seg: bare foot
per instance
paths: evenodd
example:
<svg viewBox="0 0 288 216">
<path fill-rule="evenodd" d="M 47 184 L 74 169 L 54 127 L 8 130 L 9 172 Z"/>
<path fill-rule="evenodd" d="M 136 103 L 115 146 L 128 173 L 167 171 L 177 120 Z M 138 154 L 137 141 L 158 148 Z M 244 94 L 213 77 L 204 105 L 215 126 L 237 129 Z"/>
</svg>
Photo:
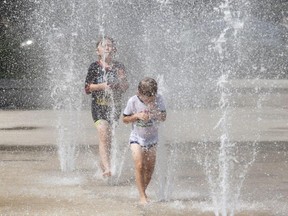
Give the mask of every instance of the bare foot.
<svg viewBox="0 0 288 216">
<path fill-rule="evenodd" d="M 147 197 L 141 197 L 140 200 L 140 204 L 143 205 L 143 206 L 148 204 L 148 202 Z"/>
<path fill-rule="evenodd" d="M 110 177 L 112 174 L 110 170 L 106 171 L 104 171 L 102 175 L 104 176 L 102 177 Z"/>
</svg>

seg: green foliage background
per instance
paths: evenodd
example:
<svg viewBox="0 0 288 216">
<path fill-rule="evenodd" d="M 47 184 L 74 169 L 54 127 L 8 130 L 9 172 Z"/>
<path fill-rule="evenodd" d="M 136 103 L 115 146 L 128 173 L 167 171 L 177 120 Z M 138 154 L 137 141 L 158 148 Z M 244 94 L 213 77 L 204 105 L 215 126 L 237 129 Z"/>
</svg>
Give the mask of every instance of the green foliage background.
<svg viewBox="0 0 288 216">
<path fill-rule="evenodd" d="M 43 48 L 42 50 L 38 43 L 34 43 L 29 46 L 21 46 L 21 42 L 22 43 L 30 39 L 33 39 L 32 35 L 33 35 L 31 28 L 29 26 L 30 22 L 33 17 L 33 12 L 35 9 L 35 4 L 31 1 L 19 1 L 7 0 L 1 2 L 0 7 L 0 75 L 0 79 L 12 79 L 33 78 L 37 76 L 37 71 L 43 69 L 44 65 L 43 66 L 44 59 L 42 54 Z"/>
<path fill-rule="evenodd" d="M 21 79 L 26 78 L 31 79 L 41 77 L 47 68 L 45 66 L 46 62 L 44 47 L 45 41 L 41 41 L 41 32 L 33 32 L 32 26 L 35 21 L 35 12 L 40 4 L 50 4 L 42 1 L 32 0 L 21 0 L 17 1 L 13 0 L 2 0 L 0 3 L 0 79 Z M 271 23 L 271 25 L 279 26 L 282 28 L 288 28 L 288 13 L 288 4 L 287 0 L 264 0 L 260 1 L 256 0 L 247 0 L 251 6 L 251 14 L 264 22 Z M 210 0 L 171 0 L 172 4 L 180 5 L 179 14 L 184 8 L 182 7 L 199 7 L 199 11 L 203 10 L 203 2 L 208 4 L 206 10 L 209 10 Z M 268 60 L 274 69 L 275 64 L 279 65 L 279 58 L 281 60 L 280 64 L 286 64 L 287 50 L 287 46 L 283 48 L 283 55 L 280 51 L 278 57 L 273 53 L 270 54 L 275 57 Z M 264 74 L 262 78 L 280 79 L 287 78 L 288 74 L 288 69 L 279 74 L 274 74 L 268 73 Z M 34 41 L 33 45 L 21 47 L 21 44 L 29 39 L 33 39 Z M 284 33 L 282 36 L 283 41 L 288 42 L 288 36 Z M 268 46 L 267 50 L 262 50 L 258 49 L 258 52 L 270 52 Z M 284 65 L 280 65 L 283 68 L 288 68 Z M 118 3 L 123 4 L 120 0 Z"/>
</svg>

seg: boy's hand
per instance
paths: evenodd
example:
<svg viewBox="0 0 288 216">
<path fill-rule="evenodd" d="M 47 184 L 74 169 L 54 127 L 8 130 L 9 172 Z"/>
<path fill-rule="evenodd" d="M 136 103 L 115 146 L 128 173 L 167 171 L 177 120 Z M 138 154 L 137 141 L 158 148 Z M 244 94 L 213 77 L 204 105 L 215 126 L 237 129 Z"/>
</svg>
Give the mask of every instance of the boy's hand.
<svg viewBox="0 0 288 216">
<path fill-rule="evenodd" d="M 102 83 L 101 83 L 103 90 L 106 90 L 111 88 L 109 84 L 106 82 Z"/>
<path fill-rule="evenodd" d="M 120 83 L 118 82 L 114 83 L 108 83 L 107 85 L 112 89 L 119 89 L 120 87 Z"/>
<path fill-rule="evenodd" d="M 146 112 L 139 112 L 141 113 L 137 113 L 137 117 L 139 120 L 148 121 L 150 118 L 148 113 Z"/>
</svg>

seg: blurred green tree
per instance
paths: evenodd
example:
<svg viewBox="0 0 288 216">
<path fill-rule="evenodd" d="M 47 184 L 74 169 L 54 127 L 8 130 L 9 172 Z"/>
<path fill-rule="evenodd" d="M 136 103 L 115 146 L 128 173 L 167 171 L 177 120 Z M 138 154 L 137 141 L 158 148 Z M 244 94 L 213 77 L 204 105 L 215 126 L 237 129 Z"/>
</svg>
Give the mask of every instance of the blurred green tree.
<svg viewBox="0 0 288 216">
<path fill-rule="evenodd" d="M 14 79 L 31 78 L 35 77 L 39 68 L 42 64 L 39 64 L 39 62 L 43 62 L 41 55 L 42 50 L 39 46 L 34 44 L 33 34 L 29 25 L 30 20 L 33 15 L 33 12 L 35 8 L 35 4 L 31 1 L 18 1 L 6 0 L 1 2 L 0 7 L 0 75 L 0 79 Z M 28 40 L 31 43 L 27 43 Z"/>
</svg>

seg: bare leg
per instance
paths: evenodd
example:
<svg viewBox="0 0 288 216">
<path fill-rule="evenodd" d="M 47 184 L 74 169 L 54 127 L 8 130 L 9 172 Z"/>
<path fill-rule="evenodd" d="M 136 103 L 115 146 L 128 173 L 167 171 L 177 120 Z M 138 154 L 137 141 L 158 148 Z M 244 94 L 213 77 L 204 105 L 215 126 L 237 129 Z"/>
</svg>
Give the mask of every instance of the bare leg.
<svg viewBox="0 0 288 216">
<path fill-rule="evenodd" d="M 145 204 L 147 204 L 147 196 L 145 192 L 144 174 L 144 170 L 143 161 L 144 153 L 140 145 L 136 144 L 132 144 L 131 147 L 133 159 L 134 159 L 135 171 L 136 184 L 139 192 L 140 198 L 140 203 L 144 205 Z"/>
<path fill-rule="evenodd" d="M 111 141 L 111 130 L 110 126 L 108 122 L 104 120 L 100 120 L 102 121 L 96 126 L 98 132 L 99 138 L 99 146 L 100 164 L 103 172 L 103 176 L 111 176 L 110 161 Z"/>
<path fill-rule="evenodd" d="M 155 146 L 146 151 L 145 150 L 144 165 L 145 163 L 144 176 L 144 184 L 145 192 L 150 182 L 154 171 L 156 159 L 156 146 Z"/>
</svg>

